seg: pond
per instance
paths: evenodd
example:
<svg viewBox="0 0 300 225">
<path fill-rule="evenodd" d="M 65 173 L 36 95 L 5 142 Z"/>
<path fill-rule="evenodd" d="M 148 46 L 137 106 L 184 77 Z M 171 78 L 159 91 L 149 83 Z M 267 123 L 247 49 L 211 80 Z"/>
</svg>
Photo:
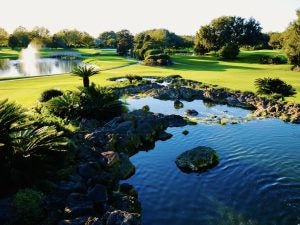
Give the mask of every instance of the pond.
<svg viewBox="0 0 300 225">
<path fill-rule="evenodd" d="M 163 225 L 167 224 L 178 225 L 192 224 L 211 225 L 221 224 L 232 225 L 298 225 L 300 221 L 300 125 L 285 123 L 276 119 L 250 120 L 245 116 L 251 111 L 220 105 L 208 105 L 199 100 L 191 102 L 184 102 L 184 109 L 174 109 L 172 101 L 162 101 L 148 97 L 140 99 L 126 99 L 130 109 L 138 109 L 145 105 L 149 106 L 151 111 L 167 114 L 176 114 L 183 115 L 185 109 L 194 109 L 198 111 L 200 117 L 215 115 L 219 117 L 236 118 L 245 118 L 237 124 L 229 124 L 222 126 L 217 123 L 198 123 L 197 125 L 178 128 L 170 128 L 166 130 L 174 136 L 166 141 L 157 141 L 154 148 L 149 151 L 142 151 L 130 158 L 136 168 L 136 174 L 124 182 L 132 184 L 137 189 L 143 209 L 142 213 L 144 225 Z M 221 162 L 214 168 L 202 173 L 184 173 L 177 168 L 175 162 L 176 157 L 181 153 L 198 146 L 206 146 L 214 148 L 220 156 Z M 185 136 L 181 131 L 188 130 L 189 134 Z"/>
<path fill-rule="evenodd" d="M 50 58 L 41 58 L 31 62 L 20 60 L 0 59 L 0 77 L 10 77 L 31 76 L 50 75 L 55 74 L 61 74 L 70 72 L 74 66 L 79 64 L 82 61 L 78 60 L 70 60 Z"/>
</svg>

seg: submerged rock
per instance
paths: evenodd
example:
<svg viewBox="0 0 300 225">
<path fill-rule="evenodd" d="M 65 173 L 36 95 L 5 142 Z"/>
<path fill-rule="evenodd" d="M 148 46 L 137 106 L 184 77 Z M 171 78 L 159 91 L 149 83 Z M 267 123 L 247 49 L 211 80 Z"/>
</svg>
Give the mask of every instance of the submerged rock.
<svg viewBox="0 0 300 225">
<path fill-rule="evenodd" d="M 196 110 L 191 109 L 187 109 L 186 111 L 185 109 L 185 115 L 189 116 L 193 116 L 191 117 L 196 116 L 199 114 Z"/>
<path fill-rule="evenodd" d="M 200 172 L 209 168 L 213 167 L 217 165 L 219 161 L 219 157 L 216 152 L 216 151 L 211 148 L 202 146 L 200 146 L 193 149 L 184 152 L 177 157 L 175 162 L 178 167 L 182 170 L 186 172 Z"/>
<path fill-rule="evenodd" d="M 184 107 L 184 105 L 181 101 L 177 100 L 175 100 L 174 103 L 174 107 L 175 109 L 179 109 Z"/>
<path fill-rule="evenodd" d="M 164 131 L 159 134 L 157 139 L 163 141 L 170 139 L 173 135 Z"/>
</svg>

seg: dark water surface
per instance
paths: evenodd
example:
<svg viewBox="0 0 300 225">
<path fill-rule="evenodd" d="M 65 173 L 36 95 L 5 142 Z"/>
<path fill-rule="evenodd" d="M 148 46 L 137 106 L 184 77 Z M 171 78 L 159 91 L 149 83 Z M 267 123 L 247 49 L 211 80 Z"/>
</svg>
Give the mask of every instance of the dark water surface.
<svg viewBox="0 0 300 225">
<path fill-rule="evenodd" d="M 246 123 L 222 126 L 218 124 L 205 124 L 201 123 L 195 126 L 188 126 L 180 128 L 170 128 L 166 131 L 174 135 L 170 140 L 156 142 L 154 149 L 147 152 L 140 152 L 130 159 L 136 167 L 136 174 L 126 181 L 136 187 L 138 191 L 143 210 L 143 225 L 195 225 L 217 225 L 221 224 L 232 225 L 252 224 L 269 225 L 300 225 L 300 125 L 289 124 L 276 119 L 267 120 L 252 120 Z M 185 109 L 195 109 L 200 113 L 200 117 L 214 114 L 220 115 L 245 117 L 250 111 L 219 105 L 207 108 L 202 101 L 184 102 L 186 108 L 179 110 L 174 109 L 172 101 L 160 101 L 148 97 L 141 99 L 126 99 L 130 109 L 137 109 L 147 104 L 151 111 L 169 114 L 174 113 L 182 115 Z M 180 171 L 175 164 L 176 157 L 182 152 L 202 145 L 214 148 L 220 156 L 221 160 L 219 165 L 201 174 L 187 174 Z M 185 137 L 182 133 L 183 130 L 188 130 L 189 134 Z"/>
</svg>

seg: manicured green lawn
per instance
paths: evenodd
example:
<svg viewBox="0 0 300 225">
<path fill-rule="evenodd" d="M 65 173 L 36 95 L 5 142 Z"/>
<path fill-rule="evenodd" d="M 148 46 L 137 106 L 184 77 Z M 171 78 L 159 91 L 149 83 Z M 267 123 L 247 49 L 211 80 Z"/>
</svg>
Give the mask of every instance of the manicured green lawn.
<svg viewBox="0 0 300 225">
<path fill-rule="evenodd" d="M 255 91 L 254 80 L 260 77 L 278 77 L 295 87 L 298 93 L 295 97 L 286 98 L 290 101 L 300 103 L 300 73 L 290 71 L 290 65 L 263 65 L 258 63 L 259 57 L 263 55 L 283 54 L 279 52 L 267 50 L 259 51 L 242 51 L 237 61 L 232 62 L 220 61 L 215 56 L 185 56 L 177 55 L 172 57 L 177 64 L 170 67 L 152 67 L 140 65 L 135 62 L 115 55 L 115 52 L 111 50 L 102 50 L 100 55 L 97 49 L 76 49 L 85 55 L 85 61 L 100 66 L 101 73 L 91 77 L 91 81 L 103 86 L 115 83 L 106 80 L 110 77 L 123 76 L 130 73 L 140 75 L 154 75 L 165 76 L 173 74 L 179 74 L 186 78 L 226 87 L 237 90 L 248 91 Z M 44 77 L 5 81 L 0 81 L 0 90 L 1 98 L 8 98 L 27 106 L 34 106 L 36 101 L 43 90 L 51 88 L 59 88 L 65 90 L 70 90 L 82 85 L 81 79 L 75 76 L 67 75 L 60 75 Z M 47 50 L 42 51 L 47 52 Z"/>
</svg>

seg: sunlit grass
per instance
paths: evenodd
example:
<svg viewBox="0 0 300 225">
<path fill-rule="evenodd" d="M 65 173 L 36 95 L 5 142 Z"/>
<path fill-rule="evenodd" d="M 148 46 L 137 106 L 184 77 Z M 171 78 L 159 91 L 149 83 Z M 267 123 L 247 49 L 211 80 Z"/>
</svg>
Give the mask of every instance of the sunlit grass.
<svg viewBox="0 0 300 225">
<path fill-rule="evenodd" d="M 264 65 L 258 63 L 259 55 L 268 54 L 282 54 L 277 51 L 256 51 L 242 52 L 238 60 L 233 62 L 223 61 L 218 61 L 216 57 L 212 56 L 185 56 L 177 55 L 172 57 L 174 61 L 180 63 L 169 67 L 151 67 L 138 64 L 130 65 L 135 62 L 122 57 L 116 56 L 114 50 L 101 50 L 99 56 L 99 49 L 78 49 L 85 54 L 90 54 L 90 56 L 86 61 L 99 66 L 102 71 L 98 74 L 90 78 L 90 81 L 102 86 L 110 85 L 115 83 L 107 80 L 107 78 L 114 77 L 124 76 L 128 74 L 165 76 L 175 74 L 179 74 L 185 78 L 204 82 L 230 88 L 235 90 L 250 91 L 255 91 L 254 82 L 255 79 L 265 77 L 277 77 L 294 86 L 298 94 L 294 97 L 287 98 L 288 101 L 300 103 L 300 73 L 290 71 L 290 65 Z M 0 90 L 1 98 L 8 98 L 16 101 L 26 106 L 33 106 L 43 90 L 51 88 L 59 88 L 63 90 L 71 90 L 82 85 L 82 80 L 75 76 L 67 74 L 61 75 L 6 81 L 0 81 Z M 247 63 L 247 58 L 249 59 L 250 63 Z"/>
</svg>

